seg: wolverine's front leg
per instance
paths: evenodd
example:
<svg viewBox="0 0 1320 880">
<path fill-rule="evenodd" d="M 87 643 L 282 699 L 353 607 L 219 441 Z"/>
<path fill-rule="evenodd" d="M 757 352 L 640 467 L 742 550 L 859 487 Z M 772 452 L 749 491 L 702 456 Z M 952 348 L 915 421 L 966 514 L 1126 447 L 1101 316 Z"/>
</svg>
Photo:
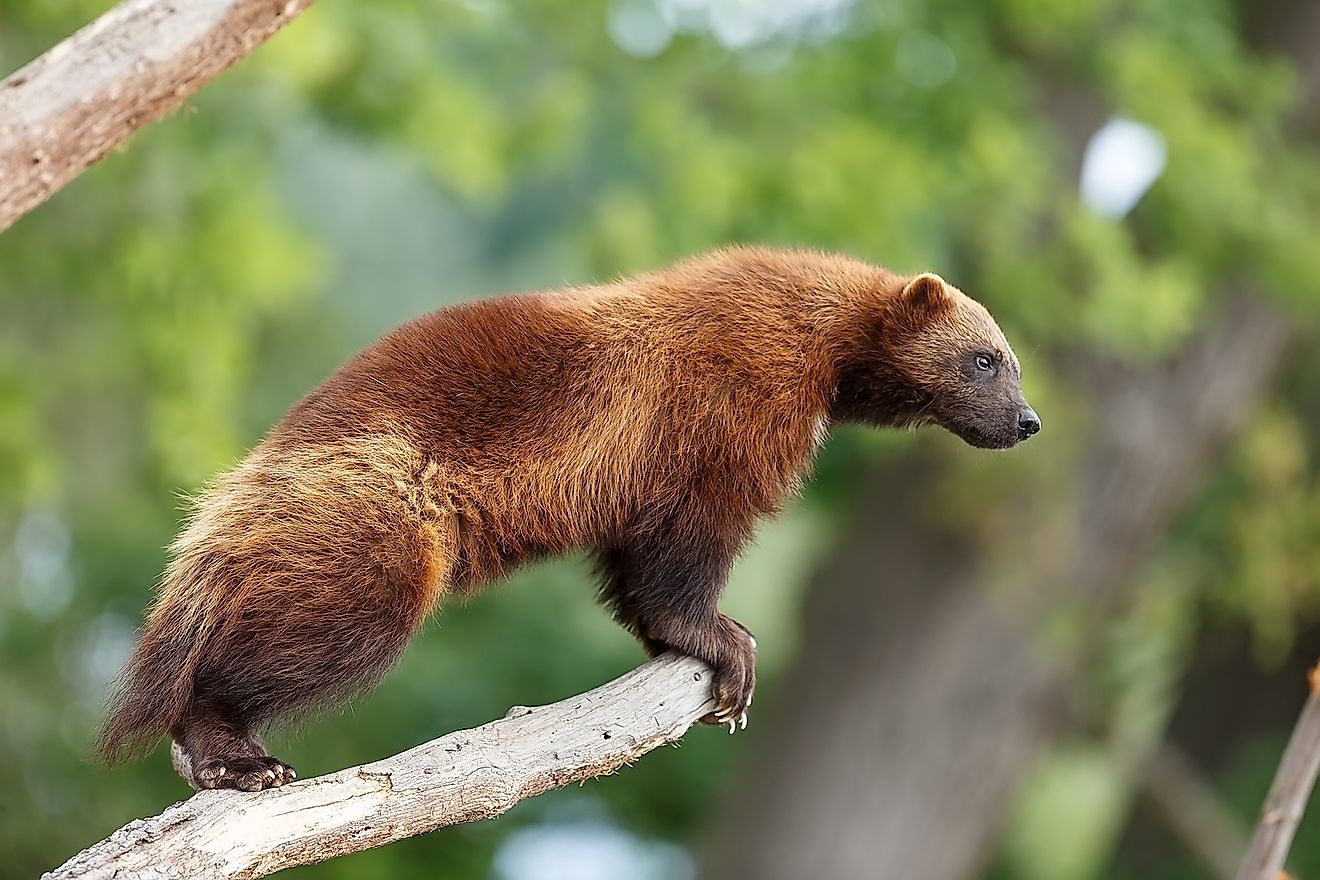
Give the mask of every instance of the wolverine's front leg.
<svg viewBox="0 0 1320 880">
<path fill-rule="evenodd" d="M 669 649 L 704 661 L 715 671 L 712 694 L 717 710 L 701 720 L 712 723 L 746 726 L 746 715 L 755 687 L 756 642 L 745 627 L 718 611 L 717 603 L 738 548 L 685 540 L 681 534 L 671 532 L 630 539 L 598 556 L 605 579 L 601 593 L 619 621 L 638 636 L 652 657 Z"/>
</svg>

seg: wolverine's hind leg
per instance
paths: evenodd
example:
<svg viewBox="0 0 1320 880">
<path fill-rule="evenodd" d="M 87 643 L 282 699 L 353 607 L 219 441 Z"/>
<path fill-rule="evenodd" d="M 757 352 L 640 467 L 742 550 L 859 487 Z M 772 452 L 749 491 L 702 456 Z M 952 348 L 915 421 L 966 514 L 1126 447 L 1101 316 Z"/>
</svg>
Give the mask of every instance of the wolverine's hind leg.
<svg viewBox="0 0 1320 880">
<path fill-rule="evenodd" d="M 332 576 L 307 581 L 307 595 L 300 603 L 270 601 L 272 596 L 255 593 L 243 608 L 206 642 L 207 653 L 194 675 L 194 702 L 172 735 L 183 754 L 174 756 L 181 773 L 194 787 L 254 790 L 282 785 L 296 776 L 289 764 L 268 754 L 258 732 L 267 723 L 303 714 L 317 707 L 331 707 L 375 685 L 397 661 L 427 610 L 414 600 L 416 594 L 385 575 L 370 581 Z"/>
<path fill-rule="evenodd" d="M 172 733 L 171 759 L 177 772 L 196 789 L 233 788 L 250 791 L 279 786 L 296 778 L 296 772 L 291 765 L 268 754 L 263 742 L 252 727 L 226 718 L 220 711 L 197 710 Z"/>
<path fill-rule="evenodd" d="M 242 567 L 247 576 L 232 589 L 205 638 L 193 677 L 192 704 L 171 734 L 179 745 L 176 763 L 195 787 L 254 790 L 279 786 L 295 777 L 290 765 L 268 753 L 258 734 L 268 724 L 339 704 L 377 684 L 401 656 L 409 640 L 449 582 L 453 561 L 443 536 L 434 525 L 399 522 L 397 528 L 349 531 L 337 542 L 324 535 L 318 543 L 305 542 L 294 550 L 269 549 L 254 564 Z"/>
<path fill-rule="evenodd" d="M 339 704 L 376 684 L 401 656 L 412 634 L 450 585 L 456 556 L 455 527 L 435 470 L 406 439 L 387 435 L 369 435 L 326 444 L 264 444 L 203 503 L 195 520 L 173 548 L 176 558 L 164 587 L 178 602 L 201 610 L 182 637 L 190 641 L 188 703 L 172 725 L 176 763 L 194 786 L 256 789 L 277 786 L 294 777 L 287 763 L 268 754 L 258 734 L 266 725 Z"/>
</svg>

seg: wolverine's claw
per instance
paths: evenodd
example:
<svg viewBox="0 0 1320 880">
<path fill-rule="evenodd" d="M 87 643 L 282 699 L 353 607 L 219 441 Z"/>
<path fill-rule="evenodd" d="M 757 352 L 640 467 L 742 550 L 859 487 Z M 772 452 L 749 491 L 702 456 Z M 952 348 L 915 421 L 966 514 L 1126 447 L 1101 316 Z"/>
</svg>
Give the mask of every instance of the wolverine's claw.
<svg viewBox="0 0 1320 880">
<path fill-rule="evenodd" d="M 279 787 L 295 778 L 295 774 L 292 768 L 275 758 L 271 757 L 232 756 L 223 761 L 206 762 L 199 766 L 195 775 L 194 787 L 203 789 L 234 788 L 245 791 L 255 791 Z"/>
<path fill-rule="evenodd" d="M 747 713 L 745 710 L 741 715 L 739 720 L 740 728 L 741 730 L 745 730 L 747 726 L 748 720 Z"/>
<path fill-rule="evenodd" d="M 735 731 L 736 722 L 732 719 L 728 719 L 729 729 L 729 734 L 732 735 Z"/>
</svg>

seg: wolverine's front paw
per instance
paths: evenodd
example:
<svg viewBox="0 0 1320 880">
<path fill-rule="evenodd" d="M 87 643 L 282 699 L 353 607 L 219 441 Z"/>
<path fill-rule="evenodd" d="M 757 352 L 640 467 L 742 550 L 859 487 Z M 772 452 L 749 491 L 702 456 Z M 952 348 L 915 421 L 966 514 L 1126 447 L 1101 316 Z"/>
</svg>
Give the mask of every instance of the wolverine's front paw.
<svg viewBox="0 0 1320 880">
<path fill-rule="evenodd" d="M 746 628 L 724 615 L 720 615 L 719 635 L 716 642 L 717 646 L 710 659 L 705 658 L 715 671 L 712 687 L 712 697 L 716 704 L 716 710 L 701 719 L 706 724 L 728 724 L 730 733 L 747 727 L 747 711 L 751 705 L 755 686 L 756 641 Z"/>
<path fill-rule="evenodd" d="M 234 788 L 245 791 L 254 791 L 281 786 L 296 779 L 294 768 L 274 757 L 233 756 L 235 757 L 210 760 L 195 768 L 193 776 L 196 785 L 202 789 Z"/>
</svg>

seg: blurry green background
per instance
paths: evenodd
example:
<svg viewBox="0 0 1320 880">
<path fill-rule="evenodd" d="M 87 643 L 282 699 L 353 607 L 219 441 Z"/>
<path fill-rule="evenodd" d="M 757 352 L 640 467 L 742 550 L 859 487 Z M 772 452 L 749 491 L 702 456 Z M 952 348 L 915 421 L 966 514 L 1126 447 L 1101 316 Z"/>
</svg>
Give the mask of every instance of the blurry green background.
<svg viewBox="0 0 1320 880">
<path fill-rule="evenodd" d="M 1150 528 L 1100 610 L 1059 609 L 1031 627 L 1044 660 L 1086 649 L 1080 668 L 1058 662 L 1070 707 L 1031 748 L 996 814 L 931 824 L 930 848 L 967 834 L 983 852 L 957 875 L 1023 880 L 1220 877 L 1206 853 L 1249 830 L 1305 692 L 1301 671 L 1320 654 L 1320 364 L 1314 318 L 1320 303 L 1320 18 L 1307 0 L 782 0 L 374 0 L 323 0 L 167 120 L 153 125 L 0 237 L 0 756 L 0 877 L 35 877 L 116 828 L 188 794 L 163 753 L 110 773 L 87 757 L 108 680 L 127 652 L 188 494 L 238 459 L 292 403 L 352 353 L 407 317 L 467 298 L 609 278 L 737 240 L 842 250 L 901 271 L 933 269 L 988 304 L 1013 340 L 1045 432 L 1016 452 L 987 457 L 940 435 L 836 431 L 809 490 L 740 563 L 723 607 L 759 634 L 761 686 L 750 730 L 733 738 L 707 727 L 609 778 L 522 803 L 507 815 L 292 872 L 313 878 L 690 878 L 741 846 L 748 877 L 773 876 L 754 856 L 761 811 L 796 797 L 766 771 L 777 729 L 843 726 L 840 716 L 798 717 L 796 696 L 845 678 L 903 718 L 906 704 L 871 687 L 862 659 L 821 664 L 801 625 L 814 594 L 842 602 L 892 588 L 886 561 L 845 578 L 828 566 L 886 529 L 888 477 L 918 466 L 938 525 L 976 546 L 992 590 L 1072 547 L 1050 528 L 1063 520 L 1085 533 L 1096 521 L 1073 478 L 1085 469 L 1086 441 L 1127 412 L 1105 411 L 1095 382 L 1140 395 L 1234 296 L 1260 303 L 1287 324 L 1291 355 L 1237 401 L 1244 419 L 1195 460 L 1194 483 Z M 528 571 L 466 605 L 445 607 L 380 689 L 344 712 L 274 738 L 305 777 L 381 757 L 432 737 L 587 689 L 638 664 L 642 653 L 593 601 L 586 565 L 570 560 Z M 0 7 L 0 70 L 14 70 L 112 5 L 104 0 L 5 0 Z M 1228 823 L 1225 831 L 1183 831 L 1161 811 L 1157 768 L 1189 767 L 1200 800 Z M 829 841 L 843 822 L 884 829 L 888 817 L 813 802 L 788 839 Z M 1309 817 L 1289 862 L 1298 877 L 1320 877 L 1320 817 Z M 1229 357 L 1204 362 L 1205 386 L 1239 368 Z M 861 728 L 856 745 L 903 761 Z M 877 845 L 872 877 L 897 874 Z M 954 738 L 990 735 L 972 716 Z M 888 665 L 920 689 L 925 671 Z"/>
</svg>

